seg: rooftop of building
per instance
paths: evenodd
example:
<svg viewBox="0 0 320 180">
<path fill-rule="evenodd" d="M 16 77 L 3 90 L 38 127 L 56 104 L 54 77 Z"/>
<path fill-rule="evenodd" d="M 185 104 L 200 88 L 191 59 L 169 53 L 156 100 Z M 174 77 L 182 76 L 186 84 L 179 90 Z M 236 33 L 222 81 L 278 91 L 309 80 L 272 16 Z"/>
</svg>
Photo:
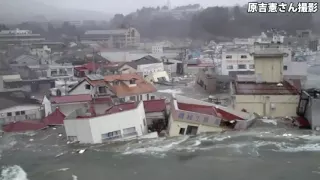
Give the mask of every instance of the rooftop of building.
<svg viewBox="0 0 320 180">
<path fill-rule="evenodd" d="M 145 56 L 139 59 L 131 61 L 132 62 L 125 63 L 135 69 L 137 69 L 138 65 L 151 64 L 156 63 L 160 63 L 162 62 L 158 59 L 153 57 L 154 56 L 149 55 Z"/>
<path fill-rule="evenodd" d="M 236 95 L 295 95 L 299 94 L 299 92 L 298 88 L 291 84 L 286 80 L 282 81 L 284 82 L 278 83 L 267 83 L 265 82 L 259 83 L 251 81 L 234 81 L 233 84 L 234 89 Z"/>
<path fill-rule="evenodd" d="M 206 102 L 199 100 L 179 95 L 174 95 L 174 103 L 176 103 L 178 110 L 182 110 L 192 112 L 209 115 L 221 118 L 221 119 L 229 121 L 237 119 L 237 120 L 241 120 L 248 119 L 251 115 L 247 113 L 243 112 L 236 111 L 230 108 L 223 106 Z"/>
<path fill-rule="evenodd" d="M 124 34 L 128 32 L 128 29 L 117 29 L 113 30 L 90 30 L 85 32 L 85 35 L 120 35 Z"/>
<path fill-rule="evenodd" d="M 39 105 L 39 107 L 41 103 L 38 100 L 27 97 L 26 94 L 18 92 L 13 92 L 7 93 L 1 92 L 0 95 L 0 110 L 16 106 L 27 105 Z"/>
</svg>

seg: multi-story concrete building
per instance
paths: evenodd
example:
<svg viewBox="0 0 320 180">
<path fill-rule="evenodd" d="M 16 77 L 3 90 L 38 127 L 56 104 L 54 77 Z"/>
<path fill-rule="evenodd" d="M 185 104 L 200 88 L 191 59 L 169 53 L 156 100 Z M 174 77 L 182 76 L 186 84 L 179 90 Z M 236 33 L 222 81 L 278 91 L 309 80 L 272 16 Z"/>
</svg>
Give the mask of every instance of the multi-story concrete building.
<svg viewBox="0 0 320 180">
<path fill-rule="evenodd" d="M 14 30 L 4 30 L 0 31 L 0 44 L 18 44 L 27 45 L 38 42 L 45 41 L 45 38 L 41 37 L 41 35 L 39 34 L 33 34 L 32 31 L 28 30 L 23 30 L 18 29 Z"/>
<path fill-rule="evenodd" d="M 135 47 L 139 47 L 140 45 L 140 33 L 134 28 L 129 28 L 127 29 L 106 30 L 92 30 L 85 32 L 85 33 L 81 38 L 81 39 L 84 43 L 87 42 L 93 42 L 91 41 L 102 43 L 109 48 L 120 48 Z"/>
<path fill-rule="evenodd" d="M 244 50 L 226 50 L 228 51 L 222 53 L 221 68 L 221 74 L 223 75 L 227 75 L 246 74 L 253 74 L 255 67 L 254 69 L 254 64 L 253 57 L 248 51 Z"/>
<path fill-rule="evenodd" d="M 296 110 L 299 99 L 299 90 L 285 79 L 283 75 L 283 57 L 287 55 L 286 53 L 277 48 L 262 48 L 258 46 L 253 49 L 253 54 L 254 59 L 255 71 L 255 75 L 238 75 L 237 80 L 231 83 L 231 92 L 233 96 L 232 101 L 233 109 L 256 113 L 262 116 L 282 117 L 289 116 L 296 116 Z"/>
</svg>

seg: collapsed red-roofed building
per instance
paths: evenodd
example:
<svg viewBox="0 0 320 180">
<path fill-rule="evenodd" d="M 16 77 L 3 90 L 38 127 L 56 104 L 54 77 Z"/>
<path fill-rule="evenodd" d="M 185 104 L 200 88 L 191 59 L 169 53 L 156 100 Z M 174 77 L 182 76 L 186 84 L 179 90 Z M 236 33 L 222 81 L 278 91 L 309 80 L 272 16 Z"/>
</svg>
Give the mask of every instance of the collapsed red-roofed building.
<svg viewBox="0 0 320 180">
<path fill-rule="evenodd" d="M 209 132 L 220 132 L 226 129 L 246 129 L 253 123 L 256 118 L 254 114 L 247 113 L 239 111 L 235 111 L 230 108 L 194 99 L 178 95 L 172 97 L 170 110 L 171 110 L 168 124 L 168 130 L 169 136 L 188 135 L 195 135 L 200 133 Z"/>
</svg>

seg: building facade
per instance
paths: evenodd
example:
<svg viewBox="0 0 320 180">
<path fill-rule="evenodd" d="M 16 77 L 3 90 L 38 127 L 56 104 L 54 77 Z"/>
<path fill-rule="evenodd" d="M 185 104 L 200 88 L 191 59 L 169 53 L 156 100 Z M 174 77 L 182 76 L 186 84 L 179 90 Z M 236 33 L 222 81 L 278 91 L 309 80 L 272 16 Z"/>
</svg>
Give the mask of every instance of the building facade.
<svg viewBox="0 0 320 180">
<path fill-rule="evenodd" d="M 134 28 L 130 28 L 126 29 L 108 30 L 92 30 L 85 32 L 84 36 L 80 39 L 84 42 L 93 42 L 91 41 L 102 43 L 108 47 L 109 48 L 120 48 L 135 47 L 139 47 L 140 45 L 140 33 Z"/>
<path fill-rule="evenodd" d="M 255 117 L 251 114 L 239 111 L 235 111 L 229 108 L 186 97 L 177 95 L 175 95 L 172 99 L 171 103 L 168 130 L 169 136 L 190 135 L 194 135 L 206 132 L 220 132 L 224 130 L 229 128 L 234 129 L 244 129 L 248 127 L 253 121 L 252 121 Z"/>
<path fill-rule="evenodd" d="M 253 73 L 255 68 L 254 65 L 253 57 L 251 56 L 249 52 L 243 51 L 232 51 L 230 50 L 222 53 L 221 68 L 221 74 L 224 75 L 243 74 L 251 74 Z"/>
<path fill-rule="evenodd" d="M 231 93 L 233 94 L 232 105 L 234 109 L 239 110 L 256 113 L 262 116 L 279 117 L 292 116 L 296 116 L 296 110 L 299 98 L 299 93 L 298 89 L 284 79 L 283 72 L 283 57 L 287 55 L 286 53 L 276 48 L 258 48 L 253 52 L 255 67 L 255 75 L 238 75 L 237 80 L 231 84 Z"/>
<path fill-rule="evenodd" d="M 29 44 L 45 41 L 45 38 L 41 37 L 41 35 L 39 34 L 33 34 L 32 31 L 28 30 L 23 30 L 18 29 L 14 30 L 4 30 L 0 31 L 0 44 L 14 44 L 31 45 Z"/>
<path fill-rule="evenodd" d="M 65 128 L 68 139 L 72 141 L 78 141 L 81 143 L 88 143 L 92 144 L 96 143 L 100 143 L 117 140 L 123 140 L 135 138 L 143 135 L 148 133 L 146 120 L 143 103 L 141 101 L 136 105 L 128 105 L 121 105 L 115 106 L 108 110 L 106 112 L 104 115 L 94 116 L 88 115 L 80 116 L 79 111 L 76 111 L 68 116 L 64 121 Z"/>
</svg>

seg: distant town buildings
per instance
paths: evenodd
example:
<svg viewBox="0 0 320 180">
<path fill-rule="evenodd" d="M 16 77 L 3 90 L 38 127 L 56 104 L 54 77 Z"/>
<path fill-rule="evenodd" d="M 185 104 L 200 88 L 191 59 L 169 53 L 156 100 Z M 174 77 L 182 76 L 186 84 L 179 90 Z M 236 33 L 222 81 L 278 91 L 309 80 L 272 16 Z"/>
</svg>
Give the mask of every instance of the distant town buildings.
<svg viewBox="0 0 320 180">
<path fill-rule="evenodd" d="M 40 34 L 33 34 L 32 31 L 28 30 L 24 30 L 16 29 L 14 30 L 4 30 L 0 31 L 0 44 L 16 44 L 29 45 L 33 43 L 45 41 L 45 37 L 44 39 Z"/>
<path fill-rule="evenodd" d="M 140 33 L 134 28 L 130 28 L 126 29 L 106 30 L 92 30 L 85 32 L 85 33 L 81 38 L 82 42 L 86 43 L 87 42 L 94 42 L 103 43 L 106 47 L 111 48 L 119 48 L 138 47 L 140 44 Z"/>
</svg>

